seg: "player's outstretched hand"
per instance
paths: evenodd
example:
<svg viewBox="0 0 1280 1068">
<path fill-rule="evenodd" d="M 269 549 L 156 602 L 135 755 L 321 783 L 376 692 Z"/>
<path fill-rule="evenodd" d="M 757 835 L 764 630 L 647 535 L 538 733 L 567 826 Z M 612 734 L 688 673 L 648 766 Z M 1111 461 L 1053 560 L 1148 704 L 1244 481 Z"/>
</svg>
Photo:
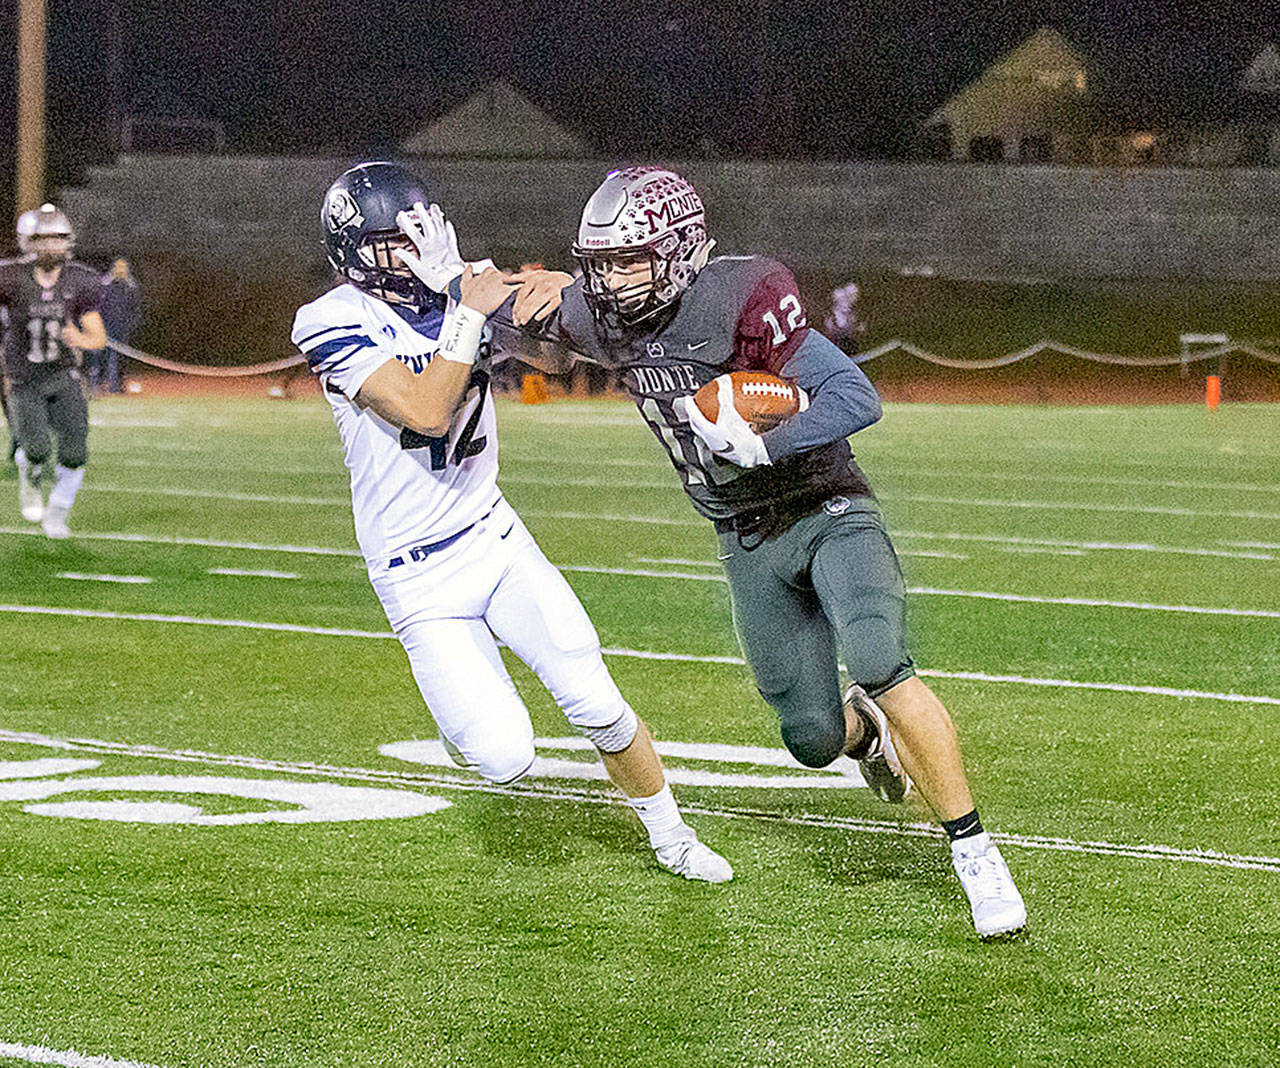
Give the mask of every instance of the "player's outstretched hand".
<svg viewBox="0 0 1280 1068">
<path fill-rule="evenodd" d="M 488 316 L 505 302 L 517 288 L 517 283 L 512 282 L 510 276 L 492 267 L 487 268 L 477 274 L 469 263 L 463 269 L 460 283 L 461 301 L 462 305 Z"/>
<path fill-rule="evenodd" d="M 770 463 L 764 441 L 737 412 L 732 402 L 731 392 L 726 399 L 722 391 L 719 417 L 714 422 L 706 417 L 690 397 L 684 398 L 684 411 L 692 430 L 715 456 L 728 462 L 748 468 Z"/>
<path fill-rule="evenodd" d="M 513 324 L 519 326 L 531 321 L 545 320 L 561 303 L 563 290 L 573 282 L 572 276 L 564 272 L 541 269 L 531 269 L 511 274 L 508 279 L 519 283 L 520 287 L 512 311 Z"/>
<path fill-rule="evenodd" d="M 414 273 L 428 288 L 439 293 L 445 293 L 449 284 L 463 272 L 464 263 L 458 251 L 456 235 L 453 225 L 446 220 L 438 204 L 433 204 L 428 208 L 418 201 L 412 210 L 402 211 L 397 214 L 396 221 L 402 232 L 413 242 L 414 252 L 404 249 L 393 249 L 392 254 Z"/>
</svg>

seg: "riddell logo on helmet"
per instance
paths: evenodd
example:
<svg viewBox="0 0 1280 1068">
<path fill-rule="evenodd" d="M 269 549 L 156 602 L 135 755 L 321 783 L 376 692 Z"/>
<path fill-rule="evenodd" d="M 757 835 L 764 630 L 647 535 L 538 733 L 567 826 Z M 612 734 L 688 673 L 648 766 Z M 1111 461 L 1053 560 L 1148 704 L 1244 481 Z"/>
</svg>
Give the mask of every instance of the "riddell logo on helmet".
<svg viewBox="0 0 1280 1068">
<path fill-rule="evenodd" d="M 656 208 L 645 208 L 644 213 L 651 234 L 684 221 L 695 216 L 703 209 L 698 195 L 692 190 L 665 200 Z"/>
</svg>

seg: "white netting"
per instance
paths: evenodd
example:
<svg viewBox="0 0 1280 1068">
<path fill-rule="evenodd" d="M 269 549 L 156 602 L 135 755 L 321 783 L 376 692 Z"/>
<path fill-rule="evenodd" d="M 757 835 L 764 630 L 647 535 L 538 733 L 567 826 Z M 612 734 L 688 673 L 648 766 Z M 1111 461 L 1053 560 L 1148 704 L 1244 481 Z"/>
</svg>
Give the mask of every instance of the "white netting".
<svg viewBox="0 0 1280 1068">
<path fill-rule="evenodd" d="M 120 354 L 144 364 L 168 371 L 206 377 L 237 377 L 280 372 L 304 362 L 304 358 L 299 354 L 273 361 L 258 364 L 222 367 L 179 362 L 157 357 L 137 349 L 127 344 L 108 338 L 108 346 Z"/>
</svg>

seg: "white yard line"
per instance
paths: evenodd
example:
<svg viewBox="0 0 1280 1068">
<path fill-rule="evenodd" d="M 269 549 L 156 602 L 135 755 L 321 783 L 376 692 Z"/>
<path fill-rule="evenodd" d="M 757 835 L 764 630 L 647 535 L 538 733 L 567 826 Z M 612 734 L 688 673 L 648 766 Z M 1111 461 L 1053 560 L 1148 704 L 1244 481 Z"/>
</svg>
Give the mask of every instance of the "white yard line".
<svg viewBox="0 0 1280 1068">
<path fill-rule="evenodd" d="M 300 579 L 299 573 L 271 570 L 259 570 L 219 567 L 207 569 L 206 574 L 224 576 L 257 577 L 276 579 Z"/>
<path fill-rule="evenodd" d="M 912 595 L 953 597 L 1037 604 L 1094 607 L 1233 617 L 1280 619 L 1280 611 L 1267 609 L 1251 609 L 1172 604 L 1094 598 L 1054 597 L 987 591 L 908 586 L 906 591 Z M 687 581 L 728 583 L 724 575 L 698 572 L 578 565 L 556 565 L 561 572 L 596 574 Z"/>
<path fill-rule="evenodd" d="M 0 1042 L 0 1058 L 23 1061 L 34 1064 L 57 1065 L 66 1068 L 158 1068 L 158 1066 L 130 1060 L 122 1060 L 104 1056 L 84 1054 L 74 1050 L 59 1050 L 42 1046 Z"/>
<path fill-rule="evenodd" d="M 1260 618 L 1280 618 L 1280 611 L 1172 604 L 1088 598 L 1034 596 L 1011 593 L 923 587 L 908 587 L 908 592 L 916 595 L 960 597 L 1027 603 L 1083 606 L 1194 614 Z M 76 535 L 87 539 L 114 540 L 144 543 L 187 545 L 318 555 L 359 557 L 359 551 L 316 546 L 276 545 L 208 539 L 100 533 Z M 687 581 L 726 582 L 724 575 L 692 572 L 580 565 L 557 565 L 562 572 L 600 574 Z M 33 528 L 0 528 L 0 534 L 33 535 L 40 533 Z"/>
<path fill-rule="evenodd" d="M 694 581 L 728 583 L 724 574 L 714 574 L 680 571 L 623 568 L 582 565 L 556 565 L 562 572 L 600 574 L 650 578 L 675 579 Z"/>
<path fill-rule="evenodd" d="M 1246 510 L 1197 509 L 1184 507 L 1105 503 L 1082 501 L 1049 501 L 911 494 L 894 494 L 883 497 L 887 505 L 904 502 L 1032 510 L 1080 511 L 1126 514 L 1150 514 L 1200 518 L 1220 517 L 1265 520 L 1280 520 L 1280 512 L 1265 512 Z M 85 488 L 99 492 L 142 494 L 283 504 L 350 505 L 347 497 L 306 497 L 164 487 L 126 487 L 91 483 Z M 502 475 L 499 482 L 547 487 L 568 486 L 622 489 L 660 489 L 675 485 L 672 480 L 629 482 L 606 479 L 568 479 Z M 643 522 L 643 517 L 628 516 L 621 517 Z M 610 518 L 586 515 L 582 518 Z"/>
<path fill-rule="evenodd" d="M 635 557 L 636 562 L 641 563 L 681 566 L 712 567 L 719 567 L 719 561 L 707 559 L 677 558 L 659 558 Z"/>
<path fill-rule="evenodd" d="M 931 465 L 922 469 L 894 469 L 891 465 L 877 463 L 876 468 L 881 472 L 880 481 L 890 478 L 938 478 L 949 481 L 954 479 L 1030 482 L 1091 486 L 1095 485 L 1132 486 L 1141 488 L 1206 490 L 1211 492 L 1232 491 L 1280 494 L 1280 483 L 1268 484 L 1222 481 L 1165 480 L 1082 474 L 1074 475 L 1042 473 L 1019 473 L 1004 471 L 977 471 L 965 468 L 941 468 Z"/>
<path fill-rule="evenodd" d="M 136 495 L 144 495 L 291 505 L 350 506 L 350 497 L 316 497 L 262 494 L 231 491 L 220 491 L 171 487 L 132 487 L 107 484 L 90 483 L 85 487 L 92 493 L 97 492 Z"/>
<path fill-rule="evenodd" d="M 48 606 L 10 605 L 0 604 L 0 614 L 38 615 L 151 623 L 204 626 L 335 637 L 392 640 L 396 636 L 388 631 L 372 631 L 233 619 L 109 611 Z M 1280 697 L 1185 689 L 1110 682 L 1097 682 L 974 672 L 956 672 L 919 668 L 918 674 L 927 677 L 1048 687 L 1079 689 L 1209 700 L 1236 703 L 1280 706 Z M 733 655 L 710 655 L 642 650 L 619 647 L 604 647 L 602 651 L 606 656 L 667 662 L 745 666 L 744 658 Z"/>
<path fill-rule="evenodd" d="M 1012 545 L 1003 545 L 998 547 L 998 551 L 1009 553 L 1056 555 L 1063 556 L 1086 556 L 1085 550 L 1073 549 L 1060 549 L 1038 546 Z M 913 555 L 928 555 L 921 553 L 917 553 Z"/>
<path fill-rule="evenodd" d="M 1136 552 L 1261 561 L 1273 561 L 1279 558 L 1272 552 L 1239 550 L 1280 550 L 1280 543 L 1233 541 L 1218 542 L 1237 548 L 1224 550 L 1164 545 L 1141 542 L 1081 541 L 956 532 L 941 532 L 898 530 L 893 533 L 894 540 L 915 539 L 973 542 L 997 545 L 1021 545 L 1105 551 Z M 75 539 L 196 546 L 317 555 L 360 557 L 356 549 L 288 544 L 275 544 L 206 538 L 123 532 L 84 532 L 76 530 Z M 521 516 L 540 518 L 563 518 L 575 520 L 708 527 L 707 521 L 695 516 L 688 519 L 548 511 L 521 509 Z M 44 537 L 38 526 L 0 527 L 0 535 Z M 688 560 L 690 566 L 714 561 Z"/>
<path fill-rule="evenodd" d="M 56 573 L 55 577 L 61 579 L 110 583 L 143 585 L 154 583 L 154 578 L 144 576 L 97 574 L 65 571 Z"/>
<path fill-rule="evenodd" d="M 197 537 L 173 536 L 124 532 L 84 532 L 77 530 L 74 535 L 74 540 L 111 541 L 140 544 L 189 546 L 304 555 L 331 556 L 360 558 L 361 554 L 357 549 L 291 544 L 275 544 Z M 39 527 L 0 527 L 0 535 L 45 537 Z"/>
<path fill-rule="evenodd" d="M 380 639 L 391 639 L 395 637 L 392 633 L 352 629 L 311 626 L 283 623 L 168 614 L 136 613 L 86 609 L 73 609 L 45 606 L 15 605 L 0 605 L 0 613 L 73 617 L 77 618 L 203 626 L 315 635 Z"/>
<path fill-rule="evenodd" d="M 1174 613 L 1253 618 L 1280 619 L 1280 611 L 1264 609 L 1244 609 L 1101 599 L 1097 598 L 1049 597 L 987 591 L 962 590 L 926 587 L 908 587 L 907 592 L 916 595 L 970 598 L 1022 603 L 1111 608 Z"/>
<path fill-rule="evenodd" d="M 598 522 L 618 522 L 668 526 L 710 528 L 709 521 L 699 516 L 691 514 L 687 517 L 667 517 L 612 513 L 587 513 L 571 511 L 528 509 L 518 509 L 520 516 L 527 518 L 548 518 L 578 520 Z"/>
<path fill-rule="evenodd" d="M 238 767 L 249 770 L 309 775 L 411 786 L 423 786 L 554 800 L 583 802 L 620 807 L 627 803 L 613 791 L 532 783 L 497 786 L 476 778 L 429 772 L 407 772 L 266 759 L 189 750 L 171 750 L 149 745 L 131 745 L 94 739 L 64 739 L 32 733 L 0 730 L 0 742 L 34 745 L 66 751 L 77 751 L 197 764 Z M 1029 849 L 1199 864 L 1209 866 L 1280 873 L 1280 857 L 1228 853 L 1214 850 L 1191 849 L 1146 843 L 1126 843 L 995 832 L 991 836 L 1000 843 Z M 910 837 L 944 838 L 941 829 L 929 823 L 910 823 L 813 814 L 788 814 L 767 810 L 682 803 L 683 811 L 712 817 L 771 822 L 846 831 Z"/>
<path fill-rule="evenodd" d="M 90 426 L 107 429 L 116 428 L 128 429 L 141 428 L 166 429 L 174 429 L 179 427 L 179 422 L 172 419 L 151 419 L 139 417 L 114 417 L 91 414 L 88 421 Z"/>
<path fill-rule="evenodd" d="M 1032 538 L 1004 535 L 904 530 L 893 531 L 894 541 L 911 538 L 976 542 L 1001 546 L 1010 545 L 1040 546 L 1053 548 L 1198 556 L 1217 558 L 1268 561 L 1278 559 L 1275 555 L 1263 552 L 1241 552 L 1237 550 L 1208 549 L 1194 546 L 1170 546 L 1145 542 L 1081 541 L 1064 539 Z M 1257 543 L 1218 542 L 1243 548 L 1269 548 L 1280 549 L 1280 544 L 1268 546 Z"/>
<path fill-rule="evenodd" d="M 979 471 L 968 468 L 895 469 L 891 464 L 873 460 L 882 480 L 912 477 L 1050 483 L 1087 486 L 1102 485 L 1176 490 L 1227 491 L 1280 494 L 1280 483 L 1239 482 L 1208 480 L 1170 480 L 1085 474 L 1018 473 L 1005 471 Z M 501 455 L 514 466 L 527 465 L 544 473 L 549 466 L 570 470 L 580 467 L 588 471 L 603 467 L 632 469 L 666 476 L 652 486 L 675 486 L 676 482 L 669 462 L 659 456 L 652 459 L 595 456 L 584 460 L 568 453 L 549 457 L 504 448 Z M 99 445 L 97 452 L 110 456 L 111 466 L 157 470 L 176 470 L 172 463 L 127 454 L 133 447 Z M 316 466 L 271 466 L 271 475 L 300 475 L 328 478 L 341 469 L 341 449 L 334 449 L 331 456 L 335 463 Z M 219 469 L 261 474 L 261 466 L 249 464 L 222 464 Z M 534 481 L 533 476 L 514 473 L 508 468 L 499 478 L 504 481 Z M 624 485 L 615 480 L 604 480 L 603 485 Z M 130 425 L 113 422 L 112 426 Z"/>
<path fill-rule="evenodd" d="M 1280 512 L 1265 512 L 1246 510 L 1195 509 L 1184 507 L 1110 504 L 1078 501 L 1046 501 L 911 494 L 896 494 L 885 498 L 888 505 L 903 502 L 955 505 L 966 507 L 987 507 L 1008 509 L 1103 512 L 1107 513 L 1157 515 L 1200 518 L 1230 518 L 1273 521 L 1280 520 Z"/>
<path fill-rule="evenodd" d="M 565 477 L 547 478 L 545 474 L 531 475 L 512 474 L 504 472 L 499 475 L 499 482 L 506 484 L 525 484 L 543 487 L 573 486 L 580 487 L 617 489 L 627 491 L 635 489 L 678 489 L 679 483 L 675 477 L 641 481 L 632 480 L 624 481 L 616 478 L 580 477 Z"/>
<path fill-rule="evenodd" d="M 1050 678 L 1040 678 L 1008 674 L 993 674 L 978 672 L 918 669 L 919 674 L 927 677 L 995 683 L 1002 683 L 1054 688 L 1081 689 L 1184 698 L 1197 698 L 1235 703 L 1280 706 L 1280 698 L 1262 695 L 1246 695 L 1233 692 L 1222 693 L 1167 687 L 1104 682 L 1095 682 Z"/>
</svg>

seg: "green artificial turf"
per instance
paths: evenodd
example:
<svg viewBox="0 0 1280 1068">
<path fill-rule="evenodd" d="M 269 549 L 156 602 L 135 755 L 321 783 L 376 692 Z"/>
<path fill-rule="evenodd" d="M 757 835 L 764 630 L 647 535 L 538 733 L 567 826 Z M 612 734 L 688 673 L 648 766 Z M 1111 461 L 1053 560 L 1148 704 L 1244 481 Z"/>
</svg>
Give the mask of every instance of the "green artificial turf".
<svg viewBox="0 0 1280 1068">
<path fill-rule="evenodd" d="M 143 397 L 95 402 L 91 465 L 66 544 L 51 543 L 18 517 L 15 482 L 0 482 L 0 763 L 0 791 L 50 779 L 193 776 L 324 784 L 443 798 L 450 807 L 410 818 L 232 825 L 130 822 L 48 815 L 9 792 L 0 809 L 0 1045 L 162 1066 L 705 1066 L 1274 1065 L 1280 1057 L 1280 958 L 1280 409 L 1271 406 L 1063 408 L 897 405 L 853 443 L 880 496 L 912 590 L 910 620 L 917 663 L 953 713 L 985 824 L 998 833 L 1031 915 L 1026 935 L 1000 944 L 978 942 L 942 839 L 921 831 L 929 813 L 917 799 L 893 809 L 856 788 L 677 785 L 691 822 L 737 869 L 729 886 L 690 885 L 658 870 L 634 820 L 602 781 L 535 778 L 500 792 L 451 767 L 426 767 L 379 753 L 379 746 L 435 734 L 355 550 L 341 451 L 324 402 Z M 776 724 L 738 657 L 711 531 L 690 509 L 656 444 L 630 405 L 605 401 L 525 407 L 500 400 L 502 486 L 592 614 L 617 681 L 660 741 L 780 748 Z M 141 788 L 133 783 L 49 797 L 48 801 L 194 804 L 213 817 L 290 810 L 289 803 Z M 507 658 L 541 738 L 573 733 L 528 669 Z M 669 767 L 779 775 L 780 768 L 728 764 L 707 752 Z M 98 762 L 18 780 L 18 763 L 41 759 Z M 151 578 L 130 585 L 57 577 L 66 572 Z M 294 573 L 298 578 L 209 574 L 215 568 Z M 247 621 L 316 630 L 247 629 Z"/>
</svg>

